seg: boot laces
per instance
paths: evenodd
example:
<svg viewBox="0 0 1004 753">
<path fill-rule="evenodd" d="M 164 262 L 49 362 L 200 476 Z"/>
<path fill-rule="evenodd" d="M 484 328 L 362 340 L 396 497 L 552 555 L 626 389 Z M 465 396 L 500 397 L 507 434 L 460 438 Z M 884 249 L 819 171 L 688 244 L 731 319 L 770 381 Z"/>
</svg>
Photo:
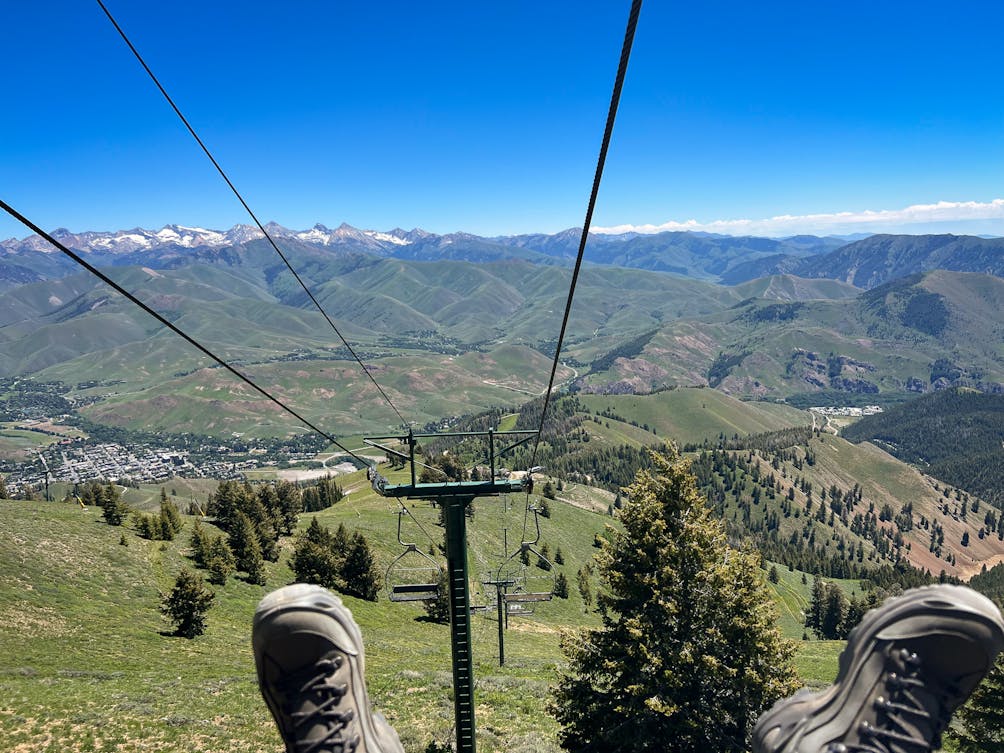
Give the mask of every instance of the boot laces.
<svg viewBox="0 0 1004 753">
<path fill-rule="evenodd" d="M 341 712 L 337 708 L 348 691 L 348 685 L 335 682 L 335 674 L 345 661 L 343 656 L 335 655 L 324 659 L 291 676 L 283 683 L 287 704 L 287 713 L 293 725 L 296 753 L 352 753 L 359 744 L 358 736 L 347 737 L 348 724 L 356 717 L 353 708 Z M 316 728 L 308 738 L 308 730 L 316 724 L 324 724 L 325 730 L 319 734 Z"/>
<path fill-rule="evenodd" d="M 928 753 L 941 747 L 941 732 L 948 726 L 951 716 L 947 700 L 954 690 L 947 686 L 941 687 L 927 682 L 920 676 L 923 662 L 916 654 L 904 648 L 892 653 L 888 659 L 893 669 L 884 673 L 883 680 L 888 693 L 875 699 L 874 706 L 886 723 L 874 724 L 863 720 L 858 729 L 861 743 L 835 743 L 828 746 L 825 753 Z M 916 726 L 929 728 L 930 735 L 923 735 Z"/>
</svg>

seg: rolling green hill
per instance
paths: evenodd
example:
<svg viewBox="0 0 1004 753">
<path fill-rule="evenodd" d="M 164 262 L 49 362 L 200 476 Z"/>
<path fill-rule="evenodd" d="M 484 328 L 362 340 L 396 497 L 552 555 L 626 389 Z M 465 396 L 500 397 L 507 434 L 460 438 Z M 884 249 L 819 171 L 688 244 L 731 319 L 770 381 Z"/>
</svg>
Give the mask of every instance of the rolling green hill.
<svg viewBox="0 0 1004 753">
<path fill-rule="evenodd" d="M 0 585 L 0 688 L 4 695 L 0 716 L 7 745 L 38 751 L 156 747 L 164 751 L 278 749 L 278 737 L 256 689 L 248 634 L 254 605 L 267 589 L 289 582 L 287 541 L 279 564 L 269 564 L 266 589 L 235 579 L 218 588 L 205 635 L 192 641 L 162 635 L 168 627 L 156 607 L 186 559 L 191 517 L 178 540 L 163 543 L 146 541 L 125 529 L 127 547 L 118 543 L 123 530 L 105 525 L 96 509 L 58 503 L 4 502 L 0 502 L 0 557 L 6 574 Z M 485 751 L 556 751 L 554 723 L 544 710 L 548 688 L 563 660 L 557 644 L 563 630 L 598 623 L 596 614 L 583 609 L 573 575 L 593 556 L 592 539 L 611 519 L 557 502 L 543 525 L 543 538 L 552 552 L 561 547 L 572 589 L 570 598 L 538 605 L 533 615 L 511 617 L 506 637 L 507 667 L 497 668 L 496 628 L 491 612 L 475 616 L 473 634 L 477 677 L 479 744 Z M 408 750 L 422 750 L 431 739 L 445 740 L 452 725 L 448 628 L 424 621 L 419 606 L 391 604 L 383 596 L 376 604 L 345 597 L 366 636 L 369 688 L 376 704 L 397 726 Z M 401 551 L 395 540 L 394 504 L 373 494 L 362 479 L 349 479 L 349 497 L 316 516 L 326 526 L 345 525 L 366 535 L 384 566 Z M 502 555 L 501 527 L 509 525 L 511 547 L 520 527 L 522 500 L 511 501 L 479 500 L 470 528 L 472 570 L 495 569 Z M 806 679 L 817 686 L 833 676 L 838 645 L 812 642 L 805 650 Z M 416 504 L 413 510 L 433 537 L 440 535 L 434 511 Z M 421 529 L 405 528 L 405 536 L 428 543 Z M 786 604 L 798 603 L 798 587 L 786 589 Z"/>
<path fill-rule="evenodd" d="M 735 396 L 773 400 L 822 393 L 899 396 L 930 389 L 938 378 L 931 364 L 949 361 L 958 374 L 954 382 L 990 387 L 1004 381 L 999 352 L 1004 325 L 999 321 L 1004 281 L 985 275 L 939 271 L 890 283 L 862 293 L 843 283 L 778 275 L 729 288 L 642 270 L 591 266 L 582 271 L 563 354 L 567 369 L 560 375 L 582 393 L 644 394 L 678 386 L 708 385 Z M 542 390 L 568 284 L 569 270 L 517 260 L 479 264 L 456 261 L 420 262 L 315 252 L 304 256 L 304 271 L 325 307 L 392 396 L 418 424 L 527 398 Z M 73 385 L 83 382 L 122 382 L 115 391 L 91 386 L 85 397 L 106 399 L 88 409 L 92 418 L 134 428 L 198 429 L 196 417 L 219 411 L 213 431 L 283 432 L 297 429 L 237 384 L 210 385 L 199 370 L 207 361 L 123 300 L 77 274 L 54 282 L 29 284 L 0 295 L 6 318 L 0 321 L 0 368 L 8 374 L 32 372 Z M 311 416 L 326 416 L 337 434 L 386 423 L 388 408 L 374 399 L 339 339 L 281 271 L 261 264 L 255 247 L 229 265 L 190 265 L 169 269 L 115 267 L 114 276 L 186 330 L 257 379 L 267 380 Z"/>
<path fill-rule="evenodd" d="M 1004 364 L 1000 356 L 1004 335 L 1000 303 L 1004 296 L 1004 280 L 986 275 L 937 271 L 924 275 L 900 279 L 853 297 L 826 300 L 744 299 L 723 312 L 672 321 L 659 328 L 639 352 L 602 362 L 602 368 L 583 375 L 576 384 L 582 391 L 602 393 L 648 392 L 669 386 L 707 384 L 737 396 L 778 398 L 834 390 L 853 395 L 917 393 L 931 390 L 941 375 L 932 371 L 932 364 L 947 360 L 957 372 L 951 383 L 993 389 L 1004 381 Z"/>
</svg>

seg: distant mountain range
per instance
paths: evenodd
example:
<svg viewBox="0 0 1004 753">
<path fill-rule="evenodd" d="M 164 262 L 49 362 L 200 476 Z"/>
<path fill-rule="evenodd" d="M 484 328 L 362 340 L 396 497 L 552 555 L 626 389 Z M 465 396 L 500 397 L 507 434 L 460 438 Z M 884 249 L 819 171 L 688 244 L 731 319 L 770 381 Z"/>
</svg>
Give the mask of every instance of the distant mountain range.
<svg viewBox="0 0 1004 753">
<path fill-rule="evenodd" d="M 678 386 L 704 385 L 747 398 L 824 400 L 893 398 L 958 386 L 1004 392 L 1004 240 L 954 236 L 873 236 L 858 240 L 797 236 L 785 239 L 739 238 L 698 233 L 591 235 L 563 350 L 565 383 L 585 393 L 642 394 Z M 420 230 L 363 231 L 347 226 L 294 231 L 272 225 L 269 230 L 325 310 L 382 374 L 381 381 L 424 421 L 542 391 L 540 364 L 552 357 L 580 232 L 488 238 L 460 233 L 441 236 Z M 192 335 L 221 347 L 226 358 L 272 372 L 305 403 L 330 414 L 337 394 L 343 426 L 360 420 L 355 370 L 341 377 L 311 386 L 302 365 L 309 359 L 334 364 L 348 355 L 260 232 L 245 225 L 223 232 L 174 225 L 155 231 L 74 234 L 60 229 L 55 235 Z M 191 410 L 202 399 L 235 399 L 236 391 L 208 382 L 170 411 L 159 401 L 126 410 L 141 389 L 176 389 L 166 382 L 207 366 L 190 348 L 34 236 L 0 243 L 0 377 L 34 373 L 76 384 L 117 380 L 132 385 L 113 400 L 89 409 L 95 419 L 105 410 L 121 423 L 197 426 L 201 414 Z M 244 408 L 235 411 L 235 431 L 243 430 Z"/>
<path fill-rule="evenodd" d="M 838 237 L 796 236 L 782 239 L 724 236 L 704 233 L 668 232 L 653 234 L 590 234 L 585 257 L 589 264 L 657 271 L 730 286 L 772 275 L 784 274 L 807 278 L 839 280 L 862 288 L 870 288 L 904 276 L 936 269 L 1004 275 L 1004 239 L 946 235 L 877 235 L 853 241 Z M 557 233 L 486 237 L 463 233 L 440 235 L 419 229 L 379 231 L 358 229 L 344 224 L 333 230 L 320 224 L 300 232 L 271 223 L 265 227 L 284 251 L 308 264 L 338 256 L 365 256 L 420 261 L 467 261 L 480 263 L 515 259 L 551 266 L 565 266 L 574 262 L 581 231 L 574 228 Z M 136 228 L 128 231 L 72 233 L 62 228 L 52 235 L 72 250 L 85 254 L 98 266 L 147 266 L 155 269 L 174 268 L 192 263 L 243 264 L 274 264 L 275 257 L 259 228 L 240 224 L 226 231 L 170 225 L 156 231 Z M 20 284 L 65 276 L 75 268 L 39 236 L 0 241 L 0 291 Z"/>
</svg>

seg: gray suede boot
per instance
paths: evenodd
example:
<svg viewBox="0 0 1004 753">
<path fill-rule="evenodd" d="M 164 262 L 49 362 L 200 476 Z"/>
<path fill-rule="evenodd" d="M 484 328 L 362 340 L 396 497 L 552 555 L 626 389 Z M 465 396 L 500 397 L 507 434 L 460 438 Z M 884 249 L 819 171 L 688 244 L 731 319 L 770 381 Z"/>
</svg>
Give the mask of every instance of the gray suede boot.
<svg viewBox="0 0 1004 753">
<path fill-rule="evenodd" d="M 754 730 L 754 753 L 927 753 L 940 747 L 940 737 L 955 710 L 966 700 L 993 665 L 1004 644 L 1004 620 L 992 601 L 968 588 L 946 584 L 912 589 L 869 612 L 851 634 L 839 663 L 839 670 L 834 685 L 819 693 L 802 692 L 779 702 L 761 717 Z"/>
<path fill-rule="evenodd" d="M 278 726 L 288 753 L 404 753 L 397 734 L 381 715 L 372 713 L 364 679 L 365 661 L 361 634 L 349 611 L 334 594 L 316 585 L 297 584 L 281 588 L 265 596 L 256 609 L 252 633 L 252 642 L 261 692 Z"/>
</svg>

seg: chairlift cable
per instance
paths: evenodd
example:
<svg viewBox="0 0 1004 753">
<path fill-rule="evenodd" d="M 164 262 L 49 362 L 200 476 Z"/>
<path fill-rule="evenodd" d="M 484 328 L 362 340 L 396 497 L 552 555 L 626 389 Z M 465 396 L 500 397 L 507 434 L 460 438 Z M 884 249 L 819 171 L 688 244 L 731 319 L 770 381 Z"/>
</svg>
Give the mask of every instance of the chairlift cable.
<svg viewBox="0 0 1004 753">
<path fill-rule="evenodd" d="M 127 290 L 36 225 L 1 199 L 0 207 L 13 217 L 82 267 L 153 317 L 158 321 L 234 375 L 309 428 L 367 467 L 372 464 L 342 445 L 335 437 L 321 429 L 260 386 L 207 348 Z"/>
<path fill-rule="evenodd" d="M 536 438 L 529 468 L 535 467 L 543 429 L 550 401 L 567 326 L 569 319 L 575 291 L 601 180 L 635 34 L 642 3 L 642 0 L 633 0 L 630 11 L 620 58 L 590 196 L 584 221 L 559 334 L 556 345 Z M 525 538 L 530 505 L 528 493 L 523 523 L 523 538 Z"/>
<path fill-rule="evenodd" d="M 531 460 L 530 467 L 534 467 L 541 439 L 541 434 L 550 400 L 573 300 L 600 184 L 625 77 L 642 2 L 642 0 L 633 0 L 628 21 L 621 55 L 610 104 L 592 187 L 581 235 L 561 326 L 556 346 L 535 445 Z"/>
<path fill-rule="evenodd" d="M 408 423 L 347 340 L 338 329 L 332 320 L 263 225 L 176 104 L 106 6 L 102 0 L 95 0 L 98 4 L 151 79 L 239 201 L 318 310 L 324 317 L 332 329 L 400 420 L 402 425 L 407 427 Z"/>
</svg>

